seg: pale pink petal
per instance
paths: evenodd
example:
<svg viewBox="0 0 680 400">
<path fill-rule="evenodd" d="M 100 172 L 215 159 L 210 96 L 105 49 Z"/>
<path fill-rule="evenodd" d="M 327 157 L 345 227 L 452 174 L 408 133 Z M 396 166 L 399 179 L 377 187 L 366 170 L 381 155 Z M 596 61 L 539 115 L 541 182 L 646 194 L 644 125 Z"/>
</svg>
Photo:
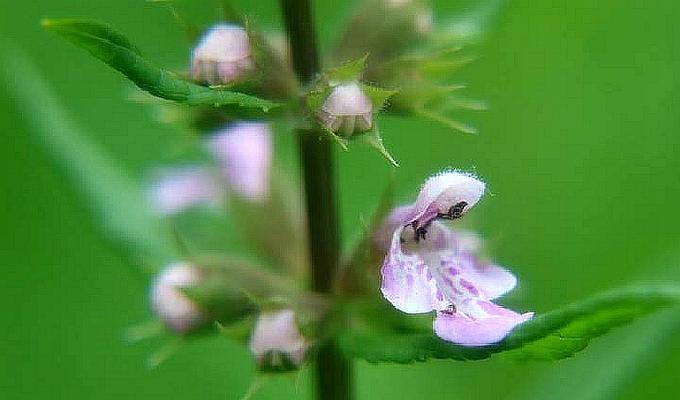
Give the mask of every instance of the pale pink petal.
<svg viewBox="0 0 680 400">
<path fill-rule="evenodd" d="M 270 173 L 272 158 L 272 139 L 269 124 L 256 122 L 238 122 L 215 134 L 209 141 L 208 146 L 217 159 L 230 188 L 243 197 L 249 200 L 258 202 L 263 201 L 269 196 L 270 180 Z"/>
<path fill-rule="evenodd" d="M 221 200 L 221 193 L 210 171 L 204 168 L 194 166 L 159 170 L 160 178 L 150 186 L 148 195 L 153 211 L 159 214 L 166 215 L 177 213 L 198 205 L 215 204 Z"/>
<path fill-rule="evenodd" d="M 278 352 L 284 354 L 296 365 L 300 365 L 304 359 L 307 343 L 297 327 L 294 311 L 289 309 L 285 309 L 274 312 L 262 312 L 259 316 L 254 329 L 250 342 L 250 350 L 260 363 L 268 352 Z"/>
<path fill-rule="evenodd" d="M 497 265 L 487 264 L 478 262 L 472 263 L 472 267 L 464 271 L 463 276 L 480 289 L 487 300 L 493 300 L 512 290 L 517 285 L 517 280 L 514 274 L 507 270 Z"/>
<path fill-rule="evenodd" d="M 403 252 L 401 238 L 402 228 L 396 230 L 393 236 L 389 253 L 386 257 L 381 271 L 382 275 L 382 281 L 381 290 L 385 298 L 392 303 L 394 307 L 406 313 L 424 313 L 439 309 L 445 308 L 448 304 L 442 293 L 438 289 L 435 281 L 421 257 L 414 253 Z"/>
<path fill-rule="evenodd" d="M 470 174 L 458 171 L 451 171 L 441 173 L 430 178 L 426 181 L 421 190 L 415 204 L 414 213 L 410 220 L 415 221 L 422 225 L 435 218 L 439 215 L 448 214 L 452 207 L 461 205 L 460 214 L 463 214 L 477 203 L 485 191 L 485 184 L 474 176 Z"/>
<path fill-rule="evenodd" d="M 479 346 L 497 343 L 507 336 L 515 327 L 533 317 L 533 313 L 520 314 L 486 301 L 469 301 L 457 306 L 457 311 L 444 311 L 438 312 L 434 324 L 434 332 L 442 339 L 466 346 Z"/>
<path fill-rule="evenodd" d="M 479 253 L 482 247 L 482 239 L 478 233 L 462 229 L 453 229 L 453 234 L 455 242 L 456 251 L 460 253 L 477 254 Z"/>
<path fill-rule="evenodd" d="M 174 263 L 165 268 L 157 277 L 152 286 L 150 296 L 153 309 L 158 318 L 167 326 L 178 334 L 185 334 L 205 323 L 207 319 L 206 313 L 195 303 L 183 294 L 180 289 L 200 283 L 203 278 L 202 270 L 187 263 Z"/>
<path fill-rule="evenodd" d="M 386 253 L 389 249 L 395 231 L 407 224 L 408 217 L 413 213 L 413 205 L 403 205 L 393 209 L 378 229 L 374 233 L 373 239 L 378 248 Z"/>
</svg>

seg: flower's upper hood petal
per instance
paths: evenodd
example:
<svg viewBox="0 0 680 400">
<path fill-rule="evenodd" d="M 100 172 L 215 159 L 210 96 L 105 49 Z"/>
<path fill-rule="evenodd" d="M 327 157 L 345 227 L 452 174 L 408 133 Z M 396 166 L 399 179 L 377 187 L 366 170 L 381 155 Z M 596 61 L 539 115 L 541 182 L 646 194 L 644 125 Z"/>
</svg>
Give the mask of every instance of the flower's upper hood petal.
<svg viewBox="0 0 680 400">
<path fill-rule="evenodd" d="M 418 221 L 423 224 L 435 218 L 439 215 L 449 213 L 452 207 L 460 204 L 464 204 L 460 211 L 462 215 L 476 204 L 484 193 L 486 184 L 474 176 L 468 173 L 457 171 L 447 171 L 431 177 L 426 181 L 421 190 L 416 201 L 413 212 L 410 218 L 410 222 L 414 221 Z"/>
</svg>

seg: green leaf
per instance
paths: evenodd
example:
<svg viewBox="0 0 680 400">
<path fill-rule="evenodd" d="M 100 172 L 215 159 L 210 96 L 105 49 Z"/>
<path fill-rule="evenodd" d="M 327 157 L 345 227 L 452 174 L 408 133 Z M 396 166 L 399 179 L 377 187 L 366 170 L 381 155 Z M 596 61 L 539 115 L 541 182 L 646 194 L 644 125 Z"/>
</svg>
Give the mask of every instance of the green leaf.
<svg viewBox="0 0 680 400">
<path fill-rule="evenodd" d="M 106 237 L 122 247 L 134 257 L 139 257 L 155 266 L 159 266 L 175 258 L 177 254 L 169 237 L 145 206 L 146 202 L 139 188 L 139 184 L 130 178 L 130 174 L 91 141 L 71 120 L 38 71 L 15 46 L 5 45 L 4 67 L 0 74 L 10 95 L 14 97 L 23 114 L 30 117 L 25 120 L 37 140 L 60 164 L 100 221 Z"/>
<path fill-rule="evenodd" d="M 664 285 L 649 285 L 623 288 L 609 291 L 545 314 L 537 316 L 517 328 L 505 339 L 497 344 L 479 347 L 466 347 L 444 341 L 432 334 L 381 334 L 381 335 L 346 333 L 340 338 L 340 347 L 348 357 L 362 358 L 372 362 L 386 362 L 409 363 L 431 359 L 477 360 L 487 358 L 496 353 L 507 352 L 505 355 L 526 360 L 555 360 L 569 357 L 586 347 L 591 340 L 604 334 L 613 328 L 624 325 L 637 318 L 662 308 L 680 304 L 680 285 Z"/>
<path fill-rule="evenodd" d="M 42 26 L 46 29 L 54 32 L 82 48 L 121 73 L 137 85 L 141 89 L 155 96 L 165 99 L 192 105 L 211 105 L 215 106 L 232 105 L 237 105 L 241 107 L 259 109 L 265 112 L 279 105 L 277 103 L 242 93 L 221 89 L 216 89 L 198 85 L 183 79 L 169 71 L 159 68 L 144 58 L 139 53 L 122 34 L 107 24 L 95 21 L 67 19 L 47 19 L 42 21 Z"/>
</svg>

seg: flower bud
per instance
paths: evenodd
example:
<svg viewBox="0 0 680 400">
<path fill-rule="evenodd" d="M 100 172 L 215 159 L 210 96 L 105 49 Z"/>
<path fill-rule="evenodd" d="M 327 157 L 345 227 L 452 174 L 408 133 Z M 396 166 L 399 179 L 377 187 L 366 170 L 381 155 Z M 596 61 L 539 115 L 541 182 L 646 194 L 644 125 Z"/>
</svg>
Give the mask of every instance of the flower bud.
<svg viewBox="0 0 680 400">
<path fill-rule="evenodd" d="M 212 136 L 208 142 L 208 146 L 220 165 L 220 169 L 230 188 L 245 199 L 257 202 L 265 200 L 269 196 L 271 163 L 272 157 L 272 142 L 270 126 L 266 123 L 252 122 L 240 122 L 229 126 Z"/>
<path fill-rule="evenodd" d="M 207 320 L 207 315 L 203 309 L 181 292 L 181 288 L 195 285 L 201 282 L 203 278 L 202 270 L 187 263 L 178 262 L 167 266 L 156 278 L 151 289 L 151 301 L 153 309 L 158 318 L 169 328 L 177 334 L 184 335 L 204 324 Z"/>
<path fill-rule="evenodd" d="M 329 96 L 327 97 L 318 113 L 318 117 L 324 127 L 333 132 L 339 132 L 346 136 L 369 130 L 372 126 L 373 108 L 371 100 L 363 92 L 358 82 L 355 81 L 338 85 L 333 88 Z"/>
<path fill-rule="evenodd" d="M 293 309 L 284 309 L 278 311 L 261 313 L 258 318 L 250 342 L 250 349 L 260 366 L 267 368 L 282 369 L 300 366 L 304 359 L 308 345 L 298 328 Z"/>
<path fill-rule="evenodd" d="M 193 51 L 191 64 L 191 74 L 193 79 L 206 82 L 211 85 L 228 84 L 242 77 L 254 68 L 249 38 L 245 28 L 236 25 L 220 24 L 210 29 L 203 37 Z"/>
</svg>

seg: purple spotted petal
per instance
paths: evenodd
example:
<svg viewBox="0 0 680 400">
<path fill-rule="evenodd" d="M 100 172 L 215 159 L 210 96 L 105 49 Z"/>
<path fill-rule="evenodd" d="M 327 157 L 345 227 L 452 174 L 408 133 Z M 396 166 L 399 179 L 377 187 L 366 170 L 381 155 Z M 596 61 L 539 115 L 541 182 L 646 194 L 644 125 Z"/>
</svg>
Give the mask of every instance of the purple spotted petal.
<svg viewBox="0 0 680 400">
<path fill-rule="evenodd" d="M 397 229 L 393 236 L 391 246 L 382 268 L 382 283 L 381 290 L 385 298 L 392 303 L 394 307 L 406 313 L 425 313 L 434 310 L 446 308 L 448 304 L 443 295 L 438 289 L 434 279 L 420 256 L 414 253 L 407 253 L 403 251 L 400 238 L 403 229 Z"/>
<path fill-rule="evenodd" d="M 479 293 L 475 296 L 485 300 L 492 300 L 510 291 L 516 286 L 517 280 L 513 274 L 504 268 L 482 262 L 476 255 L 465 253 L 453 253 L 443 258 L 440 264 L 441 273 L 451 278 L 458 277 L 468 287 L 474 287 Z"/>
<path fill-rule="evenodd" d="M 414 214 L 411 220 L 418 221 L 423 224 L 431 220 L 440 214 L 444 214 L 448 213 L 450 208 L 462 202 L 466 204 L 462 212 L 463 213 L 470 209 L 479 201 L 485 190 L 485 184 L 474 176 L 470 174 L 458 171 L 449 171 L 433 176 L 426 181 L 421 190 L 415 204 Z"/>
<path fill-rule="evenodd" d="M 267 123 L 241 122 L 232 125 L 214 135 L 208 144 L 218 161 L 230 188 L 234 190 L 237 194 L 249 200 L 258 202 L 266 199 L 269 194 L 269 187 L 272 150 L 271 132 Z"/>
<path fill-rule="evenodd" d="M 434 332 L 442 339 L 466 346 L 479 346 L 497 343 L 507 336 L 515 327 L 533 317 L 533 312 L 520 314 L 486 301 L 477 300 L 467 302 L 459 305 L 456 312 L 444 311 L 438 312 L 434 324 Z"/>
</svg>

